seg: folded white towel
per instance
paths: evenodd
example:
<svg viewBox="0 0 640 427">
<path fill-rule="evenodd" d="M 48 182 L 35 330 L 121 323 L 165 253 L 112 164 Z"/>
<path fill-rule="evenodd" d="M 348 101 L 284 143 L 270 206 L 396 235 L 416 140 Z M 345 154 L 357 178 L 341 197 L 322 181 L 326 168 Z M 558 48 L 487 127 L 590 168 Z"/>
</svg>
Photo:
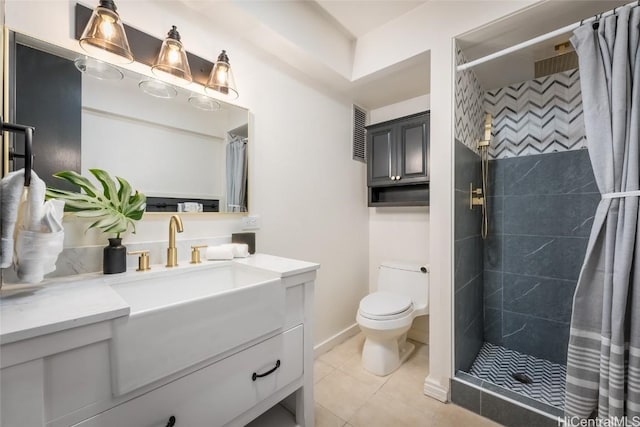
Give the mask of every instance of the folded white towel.
<svg viewBox="0 0 640 427">
<path fill-rule="evenodd" d="M 22 282 L 33 283 L 38 283 L 42 281 L 45 274 L 55 271 L 57 258 L 63 247 L 64 235 L 64 231 L 54 232 L 35 232 L 27 230 L 19 230 L 15 245 L 16 255 L 17 276 Z"/>
<path fill-rule="evenodd" d="M 44 275 L 55 270 L 55 265 L 59 254 L 62 250 L 64 237 L 62 222 L 64 207 L 64 201 L 54 200 L 44 202 L 45 194 L 45 184 L 33 170 L 31 174 L 31 183 L 29 187 L 24 188 L 24 170 L 19 170 L 9 174 L 0 181 L 2 208 L 2 237 L 0 258 L 1 262 L 0 267 L 7 268 L 13 264 L 19 279 L 24 282 L 37 283 L 43 280 Z"/>
<path fill-rule="evenodd" d="M 6 268 L 12 265 L 14 254 L 14 243 L 16 235 L 16 225 L 20 224 L 26 230 L 39 231 L 43 214 L 43 208 L 45 189 L 45 183 L 31 170 L 31 182 L 30 187 L 24 187 L 24 168 L 10 173 L 0 180 L 0 195 L 2 219 L 2 234 L 0 238 L 0 268 Z"/>
<path fill-rule="evenodd" d="M 63 227 L 62 223 L 64 212 L 64 208 L 65 202 L 57 199 L 51 199 L 44 203 L 43 209 L 44 213 L 41 223 L 42 231 L 54 233 L 56 232 L 63 231 Z"/>
<path fill-rule="evenodd" d="M 209 260 L 232 260 L 234 256 L 233 255 L 233 250 L 219 246 L 214 246 L 212 247 L 208 247 L 206 253 L 206 258 Z"/>
<path fill-rule="evenodd" d="M 248 245 L 243 243 L 229 243 L 231 244 L 226 244 L 220 245 L 221 247 L 230 249 L 232 252 L 234 257 L 237 258 L 245 258 L 249 256 L 249 254 Z"/>
<path fill-rule="evenodd" d="M 17 276 L 21 281 L 29 283 L 38 283 L 42 281 L 45 274 L 55 271 L 57 258 L 63 248 L 64 235 L 62 221 L 64 210 L 64 201 L 53 199 L 42 204 L 43 216 L 37 231 L 20 229 L 17 233 L 15 248 L 15 261 Z"/>
</svg>

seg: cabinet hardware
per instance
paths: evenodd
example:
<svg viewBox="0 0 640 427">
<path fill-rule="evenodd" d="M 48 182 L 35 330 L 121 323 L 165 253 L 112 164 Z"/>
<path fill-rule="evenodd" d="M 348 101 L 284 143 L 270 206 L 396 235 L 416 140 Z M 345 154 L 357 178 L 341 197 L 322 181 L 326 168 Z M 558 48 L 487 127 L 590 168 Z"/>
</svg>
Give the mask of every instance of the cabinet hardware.
<svg viewBox="0 0 640 427">
<path fill-rule="evenodd" d="M 267 376 L 274 372 L 279 368 L 281 363 L 279 359 L 276 362 L 275 367 L 268 371 L 263 374 L 257 374 L 255 371 L 252 375 L 252 379 L 254 382 L 258 378 L 266 377 Z"/>
<path fill-rule="evenodd" d="M 175 425 L 176 421 L 176 420 L 175 416 L 171 416 L 169 419 L 168 423 L 167 423 L 166 427 L 173 427 Z"/>
<path fill-rule="evenodd" d="M 392 176 L 390 177 L 392 181 L 395 181 L 396 179 L 396 177 L 394 176 Z"/>
<path fill-rule="evenodd" d="M 401 176 L 396 176 L 396 180 L 400 180 L 401 178 Z"/>
</svg>

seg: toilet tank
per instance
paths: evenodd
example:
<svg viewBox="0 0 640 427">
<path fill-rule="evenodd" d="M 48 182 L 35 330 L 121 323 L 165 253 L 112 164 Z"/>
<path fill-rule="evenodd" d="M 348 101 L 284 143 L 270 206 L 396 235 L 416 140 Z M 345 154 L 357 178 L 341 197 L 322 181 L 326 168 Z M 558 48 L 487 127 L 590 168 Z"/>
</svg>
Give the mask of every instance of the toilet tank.
<svg viewBox="0 0 640 427">
<path fill-rule="evenodd" d="M 396 261 L 388 261 L 383 263 L 379 266 L 378 275 L 378 291 L 383 291 L 405 295 L 411 298 L 415 306 L 428 305 L 429 274 L 429 266 Z"/>
</svg>

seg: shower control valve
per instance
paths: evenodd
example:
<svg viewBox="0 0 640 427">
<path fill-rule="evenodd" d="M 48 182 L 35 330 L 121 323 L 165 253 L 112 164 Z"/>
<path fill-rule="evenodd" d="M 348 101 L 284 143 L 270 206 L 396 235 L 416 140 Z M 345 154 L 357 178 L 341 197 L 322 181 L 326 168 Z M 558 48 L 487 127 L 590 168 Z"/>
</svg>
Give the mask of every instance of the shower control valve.
<svg viewBox="0 0 640 427">
<path fill-rule="evenodd" d="M 474 189 L 473 187 L 473 183 L 470 183 L 469 206 L 470 209 L 473 209 L 474 206 L 482 206 L 484 205 L 484 201 L 483 192 L 482 188 L 478 188 Z"/>
</svg>

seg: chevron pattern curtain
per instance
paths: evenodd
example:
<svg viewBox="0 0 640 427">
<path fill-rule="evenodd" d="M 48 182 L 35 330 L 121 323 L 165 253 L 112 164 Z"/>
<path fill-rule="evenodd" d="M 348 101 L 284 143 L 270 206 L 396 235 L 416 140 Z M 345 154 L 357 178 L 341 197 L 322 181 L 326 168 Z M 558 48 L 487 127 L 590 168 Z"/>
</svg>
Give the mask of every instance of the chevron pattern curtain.
<svg viewBox="0 0 640 427">
<path fill-rule="evenodd" d="M 616 13 L 600 20 L 598 27 L 587 24 L 575 30 L 572 42 L 578 52 L 587 142 L 594 173 L 602 198 L 595 215 L 586 255 L 574 297 L 568 353 L 565 410 L 566 416 L 616 418 L 619 426 L 625 415 L 630 423 L 640 413 L 640 224 L 638 220 L 640 192 L 640 98 L 640 7 L 626 5 Z"/>
</svg>

